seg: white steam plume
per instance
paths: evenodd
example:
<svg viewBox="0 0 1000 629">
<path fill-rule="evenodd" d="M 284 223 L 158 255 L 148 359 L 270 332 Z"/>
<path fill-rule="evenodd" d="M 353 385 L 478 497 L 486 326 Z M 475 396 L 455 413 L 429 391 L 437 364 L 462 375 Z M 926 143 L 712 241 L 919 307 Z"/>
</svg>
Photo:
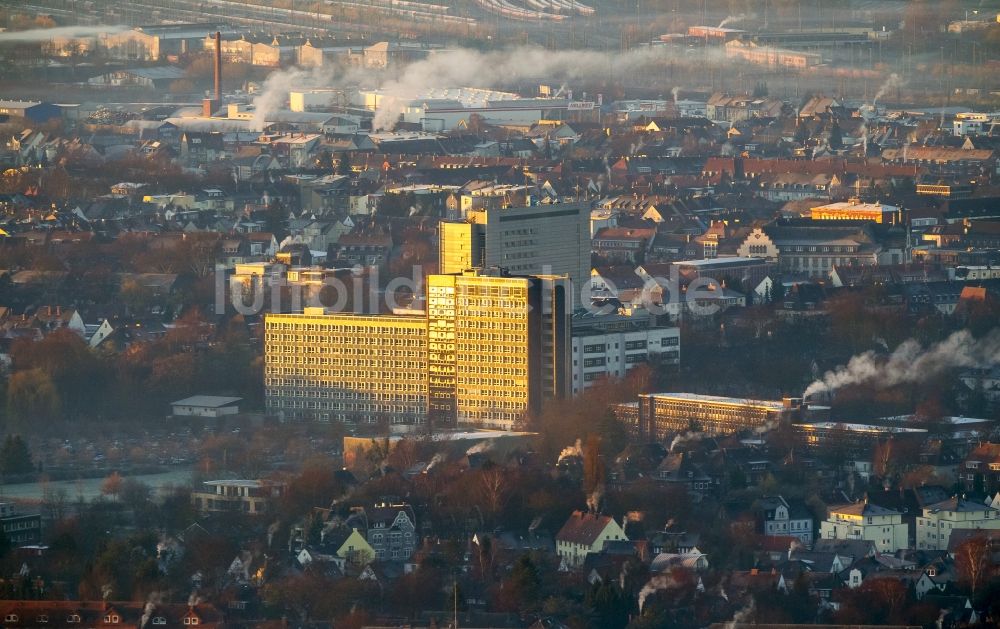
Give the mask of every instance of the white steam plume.
<svg viewBox="0 0 1000 629">
<path fill-rule="evenodd" d="M 624 53 L 605 53 L 587 50 L 554 51 L 536 47 L 526 46 L 485 53 L 463 49 L 453 50 L 435 54 L 407 66 L 398 78 L 382 83 L 382 93 L 372 126 L 375 130 L 390 129 L 396 124 L 407 102 L 432 89 L 460 87 L 492 88 L 533 77 L 542 76 L 568 82 L 606 79 L 612 67 L 625 68 L 630 72 L 654 71 L 656 65 L 668 61 L 672 53 L 658 48 L 638 49 Z M 722 62 L 725 56 L 720 51 L 717 58 L 709 62 Z"/>
<path fill-rule="evenodd" d="M 570 456 L 582 457 L 582 443 L 580 439 L 577 439 L 574 445 L 569 446 L 563 449 L 559 455 L 557 463 Z"/>
<path fill-rule="evenodd" d="M 252 131 L 262 131 L 271 117 L 278 111 L 285 108 L 291 90 L 330 86 L 336 83 L 336 79 L 328 70 L 316 69 L 292 68 L 288 70 L 272 72 L 262 84 L 260 92 L 254 97 L 252 104 L 254 109 L 251 124 Z"/>
<path fill-rule="evenodd" d="M 96 26 L 69 26 L 26 30 L 0 33 L 0 42 L 24 42 L 45 41 L 57 38 L 84 39 L 89 38 L 96 38 L 100 36 L 119 33 L 131 30 L 129 26 L 119 25 L 100 25 Z"/>
<path fill-rule="evenodd" d="M 739 14 L 737 15 L 730 15 L 723 19 L 716 28 L 722 28 L 730 24 L 743 21 L 754 17 L 754 14 Z"/>
<path fill-rule="evenodd" d="M 872 107 L 873 111 L 875 110 L 878 100 L 886 94 L 891 89 L 897 88 L 903 86 L 903 81 L 896 73 L 892 73 L 887 79 L 879 88 L 873 98 Z"/>
<path fill-rule="evenodd" d="M 754 599 L 750 596 L 748 603 L 743 607 L 735 612 L 732 620 L 725 624 L 725 629 L 734 629 L 740 625 L 749 623 L 752 619 L 754 610 L 755 608 Z"/>
<path fill-rule="evenodd" d="M 440 453 L 435 453 L 430 461 L 423 471 L 424 474 L 426 474 L 432 470 L 436 466 L 445 461 L 445 457 Z"/>
<path fill-rule="evenodd" d="M 692 431 L 677 434 L 671 442 L 668 452 L 675 452 L 678 447 L 686 443 L 699 441 L 704 437 L 704 433 Z"/>
<path fill-rule="evenodd" d="M 600 510 L 600 506 L 604 493 L 604 487 L 602 484 L 598 484 L 587 498 L 587 506 L 591 512 L 597 514 Z"/>
<path fill-rule="evenodd" d="M 483 453 L 491 450 L 494 446 L 493 440 L 488 439 L 477 443 L 471 447 L 466 451 L 466 454 L 469 455 L 477 453 Z"/>
<path fill-rule="evenodd" d="M 954 333 L 946 339 L 925 349 L 915 340 L 911 339 L 904 342 L 885 359 L 870 351 L 852 357 L 848 364 L 827 372 L 822 378 L 812 383 L 803 394 L 807 397 L 819 393 L 832 392 L 843 387 L 872 382 L 883 388 L 908 383 L 924 382 L 952 368 L 986 368 L 1000 364 L 1000 329 L 995 329 L 982 338 L 977 340 L 967 329 Z"/>
<path fill-rule="evenodd" d="M 653 576 L 640 591 L 638 595 L 638 606 L 641 613 L 648 597 L 658 591 L 674 589 L 681 586 L 669 573 Z"/>
<path fill-rule="evenodd" d="M 678 101 L 679 91 L 679 87 L 676 86 L 671 89 L 671 92 L 673 99 L 675 107 Z"/>
</svg>

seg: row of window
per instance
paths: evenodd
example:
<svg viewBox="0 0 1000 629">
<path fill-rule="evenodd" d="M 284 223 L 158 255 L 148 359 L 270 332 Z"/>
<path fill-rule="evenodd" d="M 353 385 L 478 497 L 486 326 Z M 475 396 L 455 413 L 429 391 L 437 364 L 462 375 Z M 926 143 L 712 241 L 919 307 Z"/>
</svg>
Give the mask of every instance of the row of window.
<svg viewBox="0 0 1000 629">
<path fill-rule="evenodd" d="M 121 616 L 114 614 L 105 615 L 103 620 L 105 624 L 119 624 L 121 621 Z M 183 618 L 183 625 L 196 625 L 200 624 L 200 618 L 193 616 L 187 616 Z M 64 622 L 71 624 L 76 624 L 81 622 L 81 616 L 78 614 L 68 614 Z M 19 615 L 11 613 L 4 616 L 4 623 L 17 623 L 21 621 Z M 155 616 L 150 621 L 152 625 L 158 625 L 160 626 L 168 624 L 166 618 L 162 616 Z M 34 623 L 43 624 L 49 623 L 49 615 L 45 614 L 40 614 L 34 617 Z"/>
</svg>

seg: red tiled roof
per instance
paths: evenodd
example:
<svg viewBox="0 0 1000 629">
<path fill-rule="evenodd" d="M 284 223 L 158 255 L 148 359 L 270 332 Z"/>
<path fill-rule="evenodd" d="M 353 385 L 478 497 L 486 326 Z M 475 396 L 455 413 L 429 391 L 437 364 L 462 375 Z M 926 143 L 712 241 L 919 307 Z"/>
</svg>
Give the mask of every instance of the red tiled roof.
<svg viewBox="0 0 1000 629">
<path fill-rule="evenodd" d="M 609 516 L 575 511 L 570 517 L 556 536 L 556 541 L 588 546 L 592 545 L 613 519 Z"/>
</svg>

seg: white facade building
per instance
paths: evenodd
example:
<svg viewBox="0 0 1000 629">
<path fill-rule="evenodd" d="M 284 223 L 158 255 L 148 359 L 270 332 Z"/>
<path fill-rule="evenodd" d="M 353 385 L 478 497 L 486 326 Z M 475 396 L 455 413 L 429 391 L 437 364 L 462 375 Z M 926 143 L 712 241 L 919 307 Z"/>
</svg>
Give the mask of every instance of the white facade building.
<svg viewBox="0 0 1000 629">
<path fill-rule="evenodd" d="M 850 504 L 830 507 L 828 518 L 820 525 L 820 534 L 823 539 L 847 539 L 868 540 L 874 542 L 879 552 L 891 553 L 908 547 L 908 525 L 902 521 L 902 513 L 871 504 L 866 501 Z"/>
<path fill-rule="evenodd" d="M 945 501 L 924 507 L 922 517 L 916 517 L 916 540 L 918 549 L 947 550 L 951 533 L 954 529 L 1000 529 L 1000 511 L 989 505 L 957 497 L 953 497 Z"/>
<path fill-rule="evenodd" d="M 636 365 L 652 362 L 663 364 L 677 365 L 680 361 L 680 329 L 676 327 L 659 327 L 653 314 L 641 307 L 605 314 L 583 310 L 575 313 L 572 319 L 572 344 L 571 387 L 573 395 L 577 395 L 604 378 L 622 378 Z"/>
</svg>

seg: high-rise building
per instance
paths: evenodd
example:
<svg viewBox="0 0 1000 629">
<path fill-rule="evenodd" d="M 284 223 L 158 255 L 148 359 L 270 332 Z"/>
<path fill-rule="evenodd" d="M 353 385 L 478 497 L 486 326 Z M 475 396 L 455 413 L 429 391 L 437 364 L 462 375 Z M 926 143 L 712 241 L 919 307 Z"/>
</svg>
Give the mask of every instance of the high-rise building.
<svg viewBox="0 0 1000 629">
<path fill-rule="evenodd" d="M 570 346 L 569 287 L 565 277 L 542 276 L 514 277 L 495 271 L 484 273 L 472 270 L 457 275 L 433 275 L 428 277 L 429 407 L 431 419 L 437 424 L 470 424 L 509 429 L 527 413 L 538 412 L 544 400 L 567 395 L 569 386 L 568 371 Z"/>
<path fill-rule="evenodd" d="M 540 409 L 544 400 L 570 394 L 570 301 L 568 279 L 563 276 L 511 276 L 495 268 L 487 271 L 469 270 L 459 274 L 427 276 L 427 312 L 422 316 L 327 314 L 321 309 L 307 309 L 304 313 L 266 316 L 266 395 L 268 412 L 289 419 L 309 419 L 364 424 L 420 424 L 430 419 L 434 427 L 461 425 L 510 429 Z"/>
<path fill-rule="evenodd" d="M 344 313 L 327 314 L 323 308 L 307 308 L 302 314 L 267 314 L 265 320 L 265 378 L 266 408 L 269 413 L 290 420 L 306 419 L 361 424 L 374 424 L 386 421 L 391 424 L 412 424 L 421 422 L 426 412 L 428 350 L 425 318 L 418 316 L 367 315 Z"/>
<path fill-rule="evenodd" d="M 439 272 L 445 274 L 460 273 L 470 268 L 500 267 L 513 275 L 567 275 L 573 284 L 574 300 L 579 299 L 580 292 L 589 280 L 591 264 L 590 209 L 588 204 L 569 203 L 565 204 L 543 204 L 524 207 L 504 207 L 469 210 L 463 222 L 443 222 L 440 227 L 439 256 Z"/>
</svg>

